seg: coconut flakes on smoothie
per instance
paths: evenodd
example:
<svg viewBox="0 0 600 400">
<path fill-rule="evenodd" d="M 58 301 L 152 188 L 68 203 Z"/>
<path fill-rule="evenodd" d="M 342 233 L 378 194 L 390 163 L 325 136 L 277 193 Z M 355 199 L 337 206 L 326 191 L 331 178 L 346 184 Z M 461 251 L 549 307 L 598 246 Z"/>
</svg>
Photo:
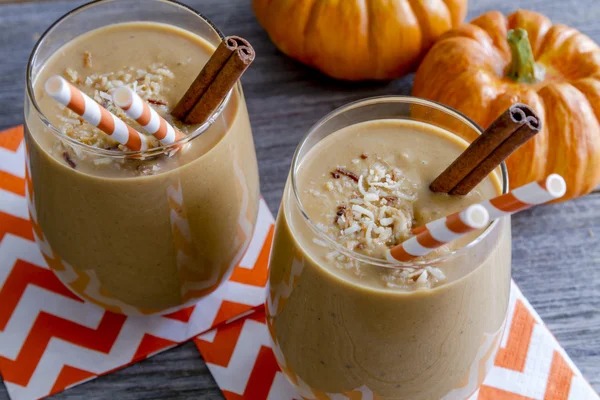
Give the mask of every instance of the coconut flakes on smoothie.
<svg viewBox="0 0 600 400">
<path fill-rule="evenodd" d="M 173 121 L 169 113 L 171 109 L 167 96 L 169 89 L 172 85 L 171 80 L 175 79 L 175 75 L 164 63 L 154 62 L 146 68 L 138 68 L 131 66 L 112 72 L 101 73 L 97 72 L 85 75 L 85 69 L 91 69 L 92 65 L 92 52 L 84 51 L 82 61 L 84 69 L 77 71 L 71 68 L 66 68 L 62 75 L 75 86 L 127 124 L 140 132 L 145 132 L 138 123 L 127 116 L 124 111 L 113 103 L 112 92 L 119 87 L 126 86 L 130 88 L 150 104 L 155 111 L 185 133 L 195 128 L 184 125 L 179 121 Z M 76 140 L 81 143 L 106 150 L 118 150 L 127 151 L 127 148 L 99 129 L 84 121 L 82 117 L 66 107 L 58 104 L 60 111 L 57 115 L 58 121 L 56 125 L 63 134 Z M 151 165 L 146 165 L 148 158 L 132 159 L 115 159 L 93 155 L 58 140 L 54 146 L 56 154 L 66 154 L 70 160 L 86 160 L 97 168 L 121 169 L 125 168 L 132 169 L 136 175 L 152 175 L 158 173 L 162 165 L 159 159 L 152 157 Z M 150 149 L 160 145 L 157 139 L 151 135 L 145 135 Z M 175 149 L 166 155 L 170 157 L 176 153 Z M 72 163 L 68 163 L 71 167 L 76 168 Z"/>
<path fill-rule="evenodd" d="M 112 103 L 112 91 L 122 86 L 129 87 L 150 104 L 160 115 L 176 125 L 183 133 L 188 133 L 188 127 L 171 119 L 169 113 L 170 105 L 163 93 L 170 86 L 164 84 L 174 79 L 175 75 L 165 64 L 156 62 L 145 68 L 137 68 L 130 66 L 114 72 L 96 73 L 85 76 L 70 68 L 64 69 L 64 77 L 93 99 L 136 130 L 142 130 L 137 122 L 128 117 L 122 109 Z M 60 123 L 58 127 L 64 134 L 82 143 L 92 146 L 105 149 L 127 149 L 97 128 L 88 124 L 76 113 L 61 105 L 62 113 L 59 117 Z M 85 67 L 92 67 L 92 53 L 85 51 L 83 61 Z M 146 135 L 149 143 L 149 148 L 158 146 L 158 142 L 152 135 Z"/>
<path fill-rule="evenodd" d="M 327 213 L 323 216 L 332 221 L 332 224 L 318 224 L 318 228 L 347 249 L 372 257 L 384 259 L 387 250 L 413 236 L 411 232 L 415 219 L 415 203 L 418 197 L 416 184 L 412 183 L 400 169 L 390 165 L 377 156 L 370 157 L 365 153 L 351 160 L 350 166 L 339 166 L 329 173 L 329 177 L 320 190 L 312 188 L 307 192 L 317 197 L 321 196 L 333 200 L 336 205 L 332 213 Z M 440 269 L 428 266 L 424 268 L 409 268 L 382 270 L 381 278 L 387 287 L 411 288 L 431 287 L 447 278 Z M 338 251 L 331 251 L 324 257 L 338 267 L 354 270 L 356 275 L 361 275 L 359 264 Z M 437 256 L 449 250 L 444 246 L 436 251 Z"/>
<path fill-rule="evenodd" d="M 332 214 L 325 214 L 333 223 L 321 227 L 327 234 L 348 249 L 376 258 L 384 258 L 386 250 L 411 236 L 410 231 L 413 219 L 413 204 L 417 198 L 417 193 L 413 185 L 404 175 L 401 170 L 377 159 L 373 162 L 365 158 L 353 159 L 351 167 L 339 166 L 330 172 L 330 176 L 321 189 L 309 188 L 309 193 L 315 196 L 322 196 L 335 200 L 336 207 Z"/>
<path fill-rule="evenodd" d="M 84 67 L 89 68 L 93 67 L 92 66 L 92 56 L 91 52 L 87 51 L 84 51 L 84 59 L 83 61 Z"/>
</svg>

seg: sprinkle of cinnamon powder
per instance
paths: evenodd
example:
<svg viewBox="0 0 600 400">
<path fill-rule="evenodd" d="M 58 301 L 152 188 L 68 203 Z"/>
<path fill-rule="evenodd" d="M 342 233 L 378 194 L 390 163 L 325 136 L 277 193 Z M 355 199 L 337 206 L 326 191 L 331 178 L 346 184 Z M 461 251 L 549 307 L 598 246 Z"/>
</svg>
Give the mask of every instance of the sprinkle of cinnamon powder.
<svg viewBox="0 0 600 400">
<path fill-rule="evenodd" d="M 358 183 L 359 179 L 359 176 L 352 172 L 342 168 L 338 168 L 334 171 L 338 173 L 346 176 L 353 180 L 354 182 Z"/>
<path fill-rule="evenodd" d="M 66 151 L 65 150 L 62 154 L 63 157 L 67 164 L 74 169 L 76 168 L 76 164 L 71 158 L 68 152 Z"/>
<path fill-rule="evenodd" d="M 164 106 L 168 105 L 167 104 L 166 102 L 149 98 L 147 101 L 152 104 Z"/>
</svg>

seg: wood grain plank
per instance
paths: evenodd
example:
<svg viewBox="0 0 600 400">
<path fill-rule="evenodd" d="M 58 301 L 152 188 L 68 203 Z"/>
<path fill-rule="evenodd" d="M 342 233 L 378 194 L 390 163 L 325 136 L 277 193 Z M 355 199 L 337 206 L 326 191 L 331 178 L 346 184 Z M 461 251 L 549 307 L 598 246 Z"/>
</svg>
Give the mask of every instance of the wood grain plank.
<svg viewBox="0 0 600 400">
<path fill-rule="evenodd" d="M 600 194 L 595 194 L 564 204 L 540 207 L 517 216 L 513 221 L 513 275 L 519 286 L 596 390 L 600 390 L 600 244 Z M 346 103 L 366 97 L 391 94 L 410 95 L 411 76 L 391 82 L 377 83 L 350 83 L 334 81 L 289 59 L 277 51 L 255 20 L 248 0 L 190 0 L 186 2 L 210 18 L 228 34 L 239 34 L 252 42 L 257 52 L 257 60 L 242 79 L 251 119 L 259 162 L 262 192 L 272 211 L 277 212 L 292 155 L 297 144 L 313 123 L 330 111 Z M 189 398 L 218 399 L 223 398 L 192 343 L 188 343 L 175 349 L 54 396 L 58 399 L 185 399 Z M 3 28 L 0 38 L 0 130 L 22 122 L 25 65 L 34 42 L 47 26 L 68 10 L 84 2 L 63 0 L 0 5 L 0 24 Z M 528 0 L 527 8 L 546 14 L 555 21 L 576 27 L 600 43 L 600 3 L 596 0 Z M 522 4 L 520 0 L 471 0 L 469 18 L 494 8 L 508 13 Z M 8 399 L 3 386 L 0 390 L 0 399 Z"/>
<path fill-rule="evenodd" d="M 55 0 L 0 0 L 0 5 L 16 4 L 31 3 L 39 3 L 41 2 L 48 3 Z"/>
</svg>

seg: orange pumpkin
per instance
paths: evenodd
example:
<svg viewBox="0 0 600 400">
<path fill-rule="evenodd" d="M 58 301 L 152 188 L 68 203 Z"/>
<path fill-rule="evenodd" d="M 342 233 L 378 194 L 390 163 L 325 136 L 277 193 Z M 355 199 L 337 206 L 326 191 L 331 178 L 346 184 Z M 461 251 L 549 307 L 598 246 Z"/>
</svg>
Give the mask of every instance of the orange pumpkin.
<svg viewBox="0 0 600 400">
<path fill-rule="evenodd" d="M 272 40 L 282 52 L 335 78 L 348 80 L 391 79 L 413 71 L 425 53 L 441 34 L 461 23 L 466 15 L 467 0 L 253 0 L 253 8 L 259 22 L 269 34 Z"/>
<path fill-rule="evenodd" d="M 507 159 L 511 187 L 517 187 L 534 180 L 541 179 L 551 173 L 558 173 L 564 176 L 568 184 L 568 191 L 563 200 L 590 193 L 600 182 L 600 48 L 588 37 L 574 29 L 563 25 L 553 25 L 549 19 L 537 13 L 520 10 L 506 17 L 498 12 L 489 12 L 443 35 L 425 57 L 416 74 L 413 89 L 413 95 L 443 103 L 460 111 L 485 128 L 503 111 L 516 101 L 526 103 L 538 112 L 543 122 L 543 130 Z"/>
</svg>

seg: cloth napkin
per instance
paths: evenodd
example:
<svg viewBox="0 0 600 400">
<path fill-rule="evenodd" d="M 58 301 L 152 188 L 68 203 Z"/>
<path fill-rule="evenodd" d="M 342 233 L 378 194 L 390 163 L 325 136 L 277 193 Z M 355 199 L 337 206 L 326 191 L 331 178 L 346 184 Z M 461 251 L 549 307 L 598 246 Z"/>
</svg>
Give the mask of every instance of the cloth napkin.
<svg viewBox="0 0 600 400">
<path fill-rule="evenodd" d="M 265 204 L 261 201 L 257 226 L 249 248 L 227 282 L 195 305 L 168 315 L 129 317 L 107 311 L 77 298 L 50 271 L 34 239 L 25 194 L 24 147 L 22 126 L 0 133 L 0 372 L 12 400 L 35 399 L 52 394 L 144 359 L 193 338 L 226 399 L 280 400 L 301 399 L 279 370 L 271 345 L 263 308 L 268 260 L 273 232 L 273 218 Z M 586 381 L 513 282 L 506 332 L 495 360 L 483 354 L 478 365 L 490 371 L 480 390 L 469 398 L 483 400 L 600 400 L 598 396 Z M 481 382 L 480 370 L 471 370 L 460 391 L 468 393 Z M 356 391 L 347 395 L 325 395 L 327 399 L 374 399 L 373 394 Z"/>
</svg>

